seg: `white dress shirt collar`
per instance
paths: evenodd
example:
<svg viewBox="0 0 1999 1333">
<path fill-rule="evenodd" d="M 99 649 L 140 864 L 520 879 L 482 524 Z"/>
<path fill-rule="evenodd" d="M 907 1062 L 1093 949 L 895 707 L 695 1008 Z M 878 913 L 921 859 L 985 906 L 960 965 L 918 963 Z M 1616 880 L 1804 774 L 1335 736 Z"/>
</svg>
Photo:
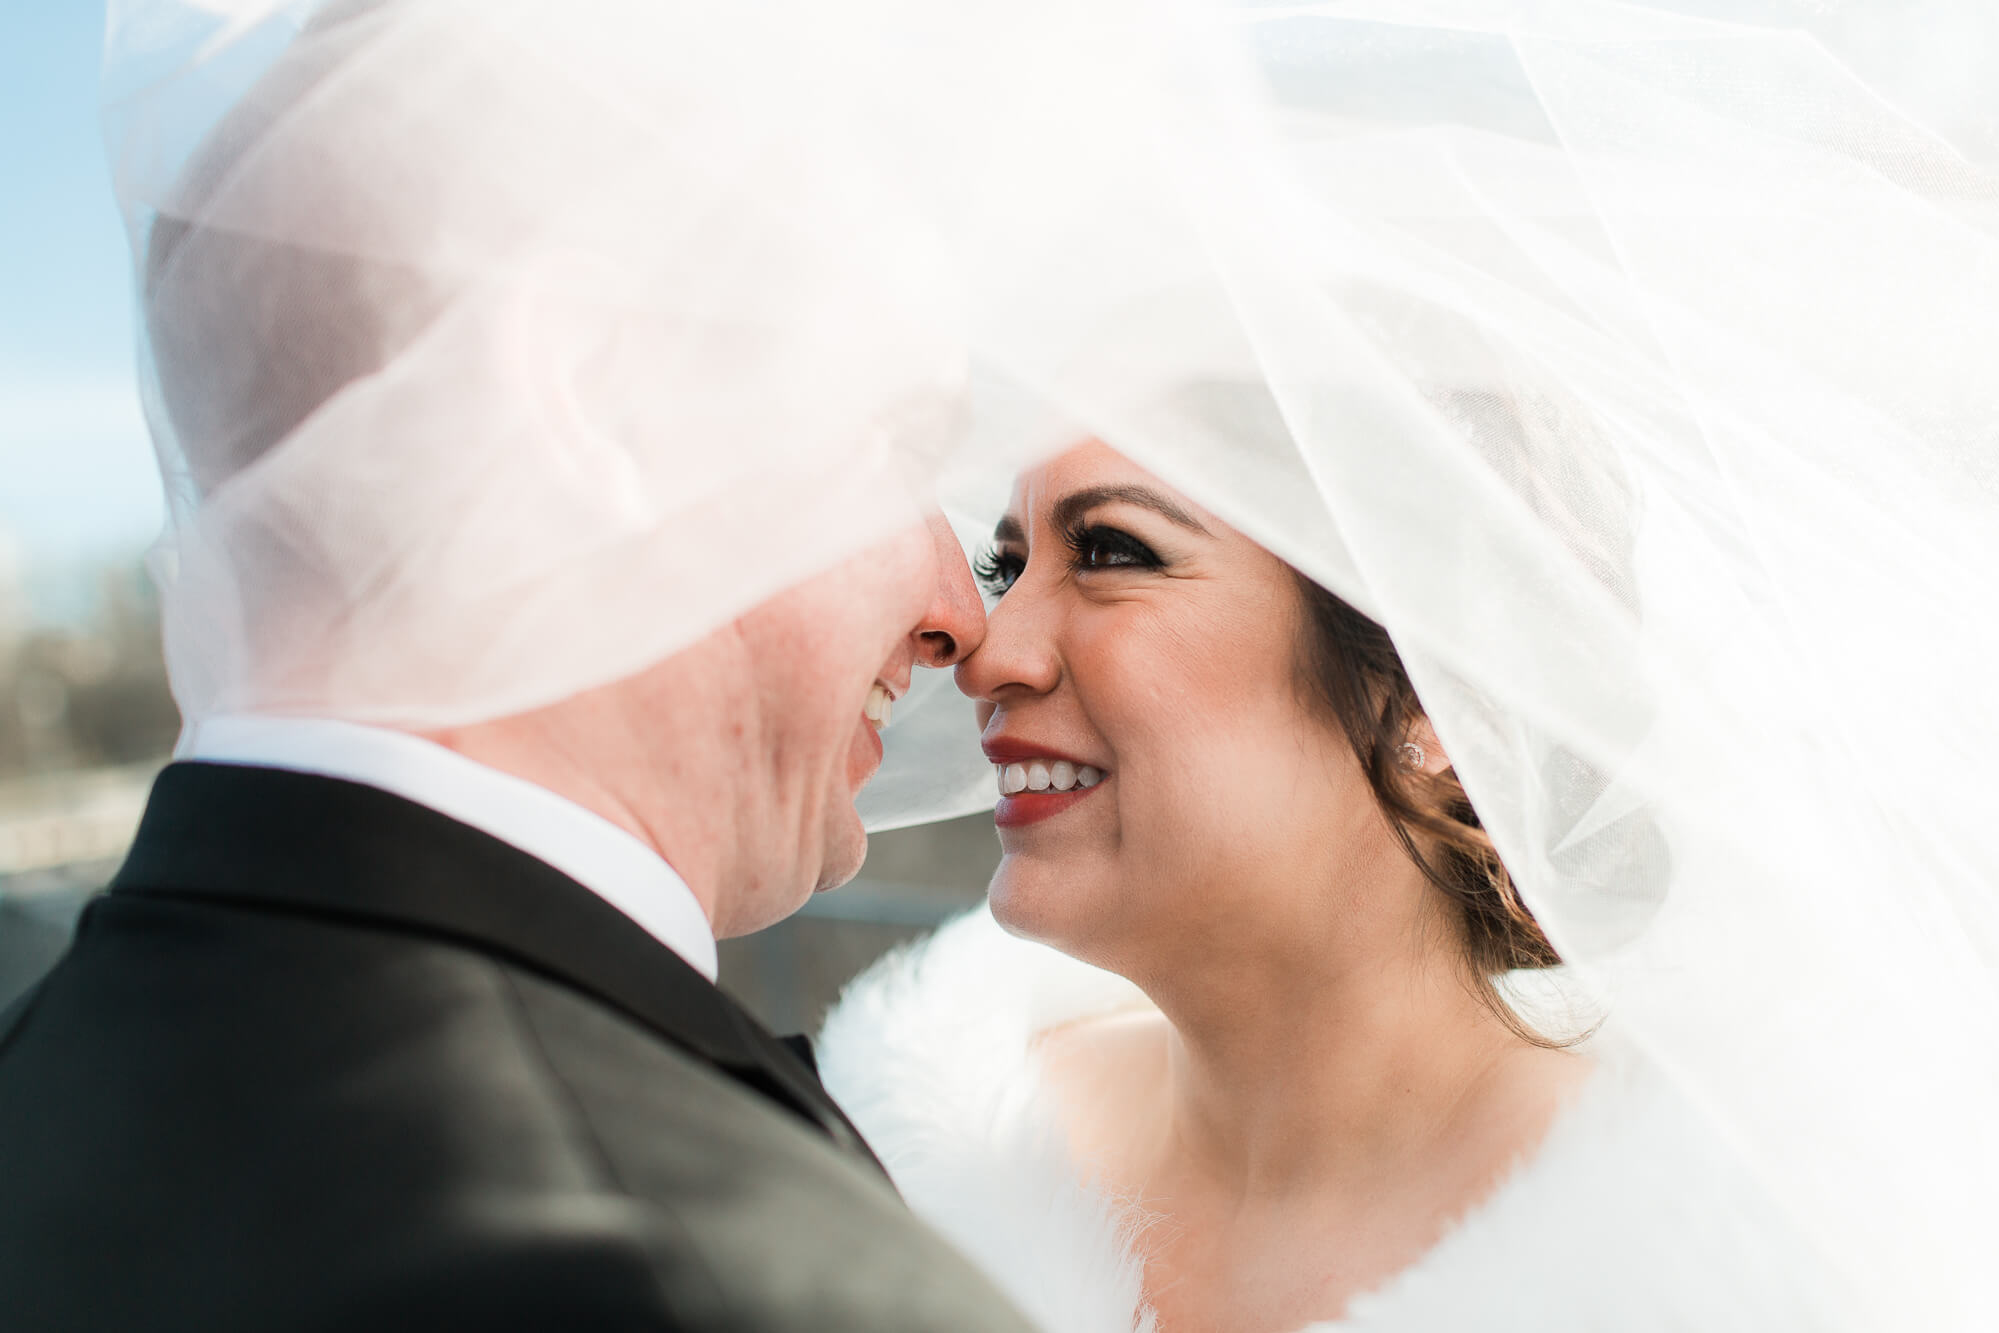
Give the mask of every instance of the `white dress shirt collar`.
<svg viewBox="0 0 1999 1333">
<path fill-rule="evenodd" d="M 718 973 L 717 946 L 710 924 L 688 885 L 653 849 L 604 818 L 548 790 L 411 735 L 375 727 L 329 720 L 238 715 L 208 718 L 193 726 L 183 738 L 175 757 L 193 761 L 275 768 L 362 783 L 415 802 L 484 832 L 544 862 L 593 890 L 713 982 Z"/>
</svg>

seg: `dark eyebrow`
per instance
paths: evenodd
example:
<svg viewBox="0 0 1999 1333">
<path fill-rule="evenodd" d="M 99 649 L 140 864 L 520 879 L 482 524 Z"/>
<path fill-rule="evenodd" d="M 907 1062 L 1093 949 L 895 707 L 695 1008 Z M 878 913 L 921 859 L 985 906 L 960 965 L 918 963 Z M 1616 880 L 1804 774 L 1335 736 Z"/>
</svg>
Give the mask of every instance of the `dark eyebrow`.
<svg viewBox="0 0 1999 1333">
<path fill-rule="evenodd" d="M 1121 502 L 1147 509 L 1186 529 L 1205 535 L 1212 535 L 1193 515 L 1169 498 L 1143 486 L 1131 485 L 1113 485 L 1088 488 L 1070 493 L 1057 502 L 1053 510 L 1055 527 L 1065 530 L 1072 528 L 1081 517 L 1091 510 L 1108 503 Z"/>
<path fill-rule="evenodd" d="M 999 543 L 1023 544 L 1025 540 L 1025 533 L 1019 521 L 1011 515 L 1005 515 L 997 522 L 994 531 L 994 542 Z"/>
</svg>

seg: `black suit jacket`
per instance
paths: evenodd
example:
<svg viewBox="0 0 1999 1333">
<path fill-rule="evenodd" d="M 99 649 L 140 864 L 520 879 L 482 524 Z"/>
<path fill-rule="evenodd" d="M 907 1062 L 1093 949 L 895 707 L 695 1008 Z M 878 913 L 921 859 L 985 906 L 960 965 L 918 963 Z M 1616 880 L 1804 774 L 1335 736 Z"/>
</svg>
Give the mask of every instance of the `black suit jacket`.
<svg viewBox="0 0 1999 1333">
<path fill-rule="evenodd" d="M 908 1215 L 872 1156 L 808 1067 L 709 982 L 595 894 L 540 861 L 438 813 L 366 786 L 263 769 L 177 763 L 160 776 L 133 850 L 110 889 L 87 909 L 70 951 L 47 978 L 0 1018 L 0 1326 L 10 1330 L 446 1329 L 923 1330 L 1021 1332 L 1026 1326 L 967 1264 Z"/>
</svg>

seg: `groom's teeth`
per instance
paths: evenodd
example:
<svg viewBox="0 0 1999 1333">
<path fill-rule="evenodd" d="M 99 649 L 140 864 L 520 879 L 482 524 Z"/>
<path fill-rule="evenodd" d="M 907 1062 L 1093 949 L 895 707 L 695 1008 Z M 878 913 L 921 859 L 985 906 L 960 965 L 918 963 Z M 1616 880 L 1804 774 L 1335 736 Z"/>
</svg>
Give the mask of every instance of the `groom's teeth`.
<svg viewBox="0 0 1999 1333">
<path fill-rule="evenodd" d="M 891 722 L 893 698 L 885 687 L 876 683 L 871 688 L 864 710 L 864 717 L 879 730 L 887 727 Z"/>
<path fill-rule="evenodd" d="M 1001 795 L 1013 795 L 1025 791 L 1048 791 L 1063 792 L 1088 789 L 1100 783 L 1106 774 L 1092 766 L 1078 766 L 1065 759 L 1051 762 L 1033 761 L 996 766 L 996 778 Z"/>
</svg>

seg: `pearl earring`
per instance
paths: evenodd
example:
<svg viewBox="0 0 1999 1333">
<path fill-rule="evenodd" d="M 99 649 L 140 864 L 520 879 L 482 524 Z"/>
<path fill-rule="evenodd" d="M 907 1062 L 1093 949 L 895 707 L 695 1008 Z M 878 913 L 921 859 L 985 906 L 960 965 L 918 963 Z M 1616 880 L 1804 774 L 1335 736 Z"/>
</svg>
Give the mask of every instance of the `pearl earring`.
<svg viewBox="0 0 1999 1333">
<path fill-rule="evenodd" d="M 1403 767 L 1415 770 L 1422 769 L 1427 759 L 1426 752 L 1419 744 L 1412 742 L 1405 742 L 1398 747 L 1398 760 Z"/>
</svg>

